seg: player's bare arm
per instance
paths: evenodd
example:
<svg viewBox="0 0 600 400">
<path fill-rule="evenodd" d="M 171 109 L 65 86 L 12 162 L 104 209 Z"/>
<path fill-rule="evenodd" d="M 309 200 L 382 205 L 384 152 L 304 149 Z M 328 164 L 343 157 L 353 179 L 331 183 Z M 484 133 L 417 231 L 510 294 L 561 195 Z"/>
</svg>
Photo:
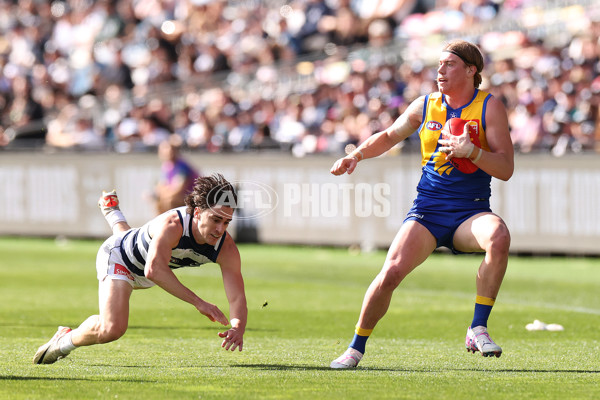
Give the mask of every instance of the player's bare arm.
<svg viewBox="0 0 600 400">
<path fill-rule="evenodd" d="M 410 104 L 403 114 L 402 113 L 390 127 L 373 135 L 367 139 L 354 151 L 345 157 L 338 159 L 334 164 L 330 172 L 335 175 L 341 175 L 345 173 L 351 174 L 361 160 L 378 156 L 384 153 L 403 140 L 409 137 L 418 128 L 422 121 L 423 106 L 425 97 L 421 96 Z"/>
<path fill-rule="evenodd" d="M 483 151 L 482 155 L 476 165 L 493 177 L 506 181 L 511 177 L 514 171 L 514 149 L 510 134 L 507 114 L 504 105 L 493 96 L 488 102 L 486 113 L 486 120 L 487 124 L 486 131 L 486 138 L 490 148 L 490 152 Z"/>
<path fill-rule="evenodd" d="M 164 219 L 157 220 L 151 228 L 151 232 L 153 239 L 149 247 L 147 260 L 144 273 L 147 278 L 151 280 L 163 289 L 174 296 L 195 306 L 200 313 L 204 315 L 212 321 L 220 322 L 223 325 L 228 325 L 229 321 L 220 309 L 214 305 L 205 301 L 184 285 L 179 280 L 168 265 L 171 257 L 171 249 L 175 247 L 181 237 L 183 231 L 179 219 L 175 213 L 166 214 Z"/>
<path fill-rule="evenodd" d="M 239 252 L 232 238 L 228 235 L 225 240 L 217 261 L 221 268 L 224 287 L 229 304 L 231 328 L 224 332 L 219 333 L 219 336 L 223 338 L 222 347 L 228 350 L 234 351 L 237 347 L 241 352 L 243 348 L 243 334 L 244 336 L 247 320 L 247 305 L 243 279 L 241 271 L 241 262 Z"/>
</svg>

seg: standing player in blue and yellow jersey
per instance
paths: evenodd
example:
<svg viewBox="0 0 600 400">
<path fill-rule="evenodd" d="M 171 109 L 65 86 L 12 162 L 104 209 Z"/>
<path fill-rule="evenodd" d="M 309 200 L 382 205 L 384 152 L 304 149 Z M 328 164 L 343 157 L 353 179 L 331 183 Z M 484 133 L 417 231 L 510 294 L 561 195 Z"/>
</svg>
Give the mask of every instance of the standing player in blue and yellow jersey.
<svg viewBox="0 0 600 400">
<path fill-rule="evenodd" d="M 488 336 L 487 323 L 507 267 L 510 241 L 510 234 L 503 220 L 490 209 L 490 184 L 492 176 L 505 181 L 512 176 L 514 168 L 514 154 L 509 132 L 506 110 L 501 102 L 488 93 L 479 90 L 484 63 L 482 54 L 476 46 L 463 40 L 454 40 L 444 47 L 439 60 L 437 80 L 439 92 L 417 98 L 389 128 L 373 135 L 347 156 L 336 161 L 331 170 L 333 175 L 351 174 L 360 161 L 380 155 L 418 130 L 421 141 L 422 163 L 422 176 L 417 187 L 417 197 L 390 247 L 383 267 L 366 292 L 353 340 L 345 353 L 331 363 L 331 368 L 351 368 L 356 366 L 363 356 L 367 339 L 388 309 L 393 292 L 404 278 L 419 265 L 438 247 L 444 246 L 456 253 L 485 252 L 476 277 L 476 294 L 474 317 L 467 330 L 466 341 L 467 350 L 480 352 L 485 356 L 501 356 L 502 349 Z M 446 134 L 452 118 L 459 118 L 464 126 L 462 133 Z M 472 168 L 463 169 L 461 165 L 470 163 Z"/>
</svg>

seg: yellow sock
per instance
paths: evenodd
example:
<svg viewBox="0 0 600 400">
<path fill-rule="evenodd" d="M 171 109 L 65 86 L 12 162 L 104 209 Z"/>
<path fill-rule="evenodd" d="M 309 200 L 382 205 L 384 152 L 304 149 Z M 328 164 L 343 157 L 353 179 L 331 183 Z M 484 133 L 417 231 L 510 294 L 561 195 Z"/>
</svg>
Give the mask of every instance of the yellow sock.
<svg viewBox="0 0 600 400">
<path fill-rule="evenodd" d="M 373 330 L 374 329 L 364 329 L 357 325 L 356 326 L 355 333 L 360 336 L 369 336 L 372 334 Z"/>
<path fill-rule="evenodd" d="M 476 298 L 475 302 L 479 304 L 481 304 L 489 306 L 493 306 L 495 302 L 495 299 L 490 298 L 482 296 L 477 295 Z"/>
</svg>

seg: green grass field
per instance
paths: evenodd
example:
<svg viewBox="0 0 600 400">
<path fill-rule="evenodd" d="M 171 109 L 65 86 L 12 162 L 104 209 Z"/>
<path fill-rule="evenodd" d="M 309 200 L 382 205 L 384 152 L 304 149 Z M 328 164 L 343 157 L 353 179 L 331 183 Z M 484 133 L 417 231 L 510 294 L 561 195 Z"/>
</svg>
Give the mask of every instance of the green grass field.
<svg viewBox="0 0 600 400">
<path fill-rule="evenodd" d="M 32 365 L 31 359 L 37 348 L 53 335 L 58 325 L 75 326 L 97 310 L 97 282 L 95 276 L 95 254 L 101 242 L 0 238 L 0 399 L 12 399 L 344 399 L 599 399 L 600 395 L 600 259 L 577 258 L 513 258 L 488 326 L 493 337 L 504 349 L 503 357 L 491 359 L 465 352 L 464 335 L 472 317 L 475 276 L 480 257 L 435 254 L 404 281 L 397 290 L 388 314 L 379 324 L 367 346 L 367 354 L 357 369 L 348 371 L 329 370 L 330 361 L 344 351 L 350 341 L 365 290 L 384 260 L 385 252 L 354 255 L 343 249 L 241 245 L 249 312 L 249 319 L 243 352 L 227 352 L 220 348 L 219 327 L 196 312 L 194 308 L 156 288 L 133 292 L 129 332 L 121 339 L 109 344 L 78 349 L 67 358 L 52 365 Z M 180 279 L 204 298 L 228 310 L 217 265 L 178 271 Z M 524 326 L 536 319 L 565 326 L 563 332 L 528 332 Z"/>
</svg>

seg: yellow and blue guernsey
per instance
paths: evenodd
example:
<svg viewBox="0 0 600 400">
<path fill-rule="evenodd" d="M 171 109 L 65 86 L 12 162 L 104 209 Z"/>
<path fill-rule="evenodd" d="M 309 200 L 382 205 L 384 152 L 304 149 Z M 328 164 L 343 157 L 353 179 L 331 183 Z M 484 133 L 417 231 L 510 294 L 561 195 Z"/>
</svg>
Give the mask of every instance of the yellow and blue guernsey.
<svg viewBox="0 0 600 400">
<path fill-rule="evenodd" d="M 439 151 L 440 146 L 438 142 L 442 134 L 442 129 L 447 120 L 453 118 L 459 118 L 470 121 L 472 126 L 471 139 L 473 143 L 484 150 L 489 151 L 489 147 L 485 135 L 486 129 L 485 114 L 487 104 L 492 95 L 476 89 L 473 97 L 470 102 L 459 108 L 454 109 L 448 106 L 442 93 L 437 92 L 426 96 L 423 111 L 423 121 L 418 130 L 421 142 L 422 164 L 422 176 L 417 188 L 418 193 L 429 198 L 443 198 L 449 200 L 469 200 L 482 201 L 489 200 L 491 192 L 490 186 L 491 176 L 479 168 L 474 173 L 466 173 L 462 172 L 446 158 L 445 154 Z"/>
<path fill-rule="evenodd" d="M 463 222 L 472 216 L 484 212 L 490 212 L 489 204 L 491 176 L 479 168 L 469 173 L 462 172 L 439 151 L 439 141 L 445 122 L 453 117 L 469 121 L 470 136 L 473 143 L 485 150 L 490 151 L 485 134 L 486 123 L 485 118 L 486 104 L 492 96 L 488 93 L 477 90 L 470 102 L 460 108 L 454 109 L 448 106 L 442 93 L 433 93 L 426 97 L 423 110 L 423 121 L 418 131 L 421 140 L 422 162 L 422 176 L 417 187 L 418 194 L 404 221 L 414 220 L 426 227 L 436 239 L 438 247 L 446 246 L 454 253 L 462 253 L 454 248 L 453 237 L 456 230 Z"/>
</svg>

